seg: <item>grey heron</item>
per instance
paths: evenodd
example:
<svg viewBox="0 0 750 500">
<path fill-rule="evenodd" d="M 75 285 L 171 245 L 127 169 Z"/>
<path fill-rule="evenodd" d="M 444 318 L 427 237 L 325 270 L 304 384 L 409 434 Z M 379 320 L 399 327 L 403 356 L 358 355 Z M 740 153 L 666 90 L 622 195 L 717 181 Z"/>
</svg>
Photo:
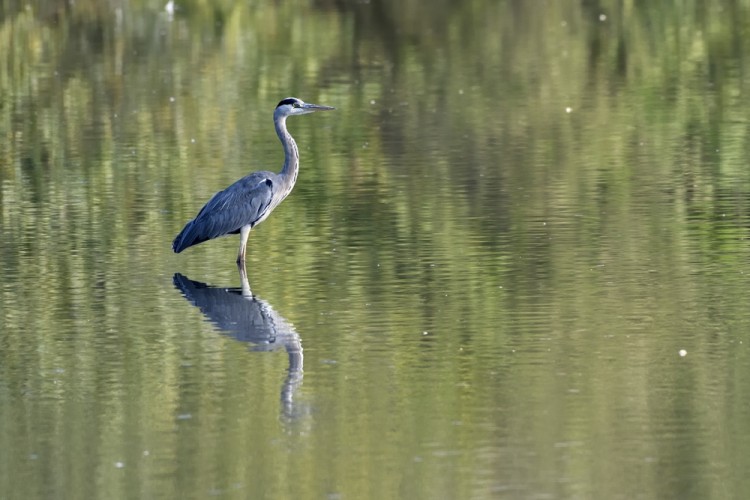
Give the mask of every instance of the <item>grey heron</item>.
<svg viewBox="0 0 750 500">
<path fill-rule="evenodd" d="M 293 97 L 281 100 L 274 111 L 275 130 L 283 146 L 285 158 L 283 167 L 279 173 L 267 171 L 254 172 L 240 179 L 225 189 L 214 194 L 198 213 L 195 218 L 188 222 L 174 240 L 172 247 L 176 254 L 192 246 L 219 237 L 232 234 L 240 234 L 240 245 L 237 260 L 238 267 L 244 270 L 247 241 L 251 230 L 258 224 L 267 218 L 270 214 L 291 192 L 297 179 L 299 168 L 299 152 L 295 141 L 287 130 L 286 121 L 287 117 L 326 110 L 333 110 L 333 107 L 307 103 Z"/>
</svg>

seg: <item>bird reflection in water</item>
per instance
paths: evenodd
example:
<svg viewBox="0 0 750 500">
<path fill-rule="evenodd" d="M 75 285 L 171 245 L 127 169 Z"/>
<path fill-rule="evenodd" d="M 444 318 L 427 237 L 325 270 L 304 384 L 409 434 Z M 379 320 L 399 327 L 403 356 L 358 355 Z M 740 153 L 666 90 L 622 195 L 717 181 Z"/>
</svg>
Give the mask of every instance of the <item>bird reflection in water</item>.
<svg viewBox="0 0 750 500">
<path fill-rule="evenodd" d="M 303 376 L 303 359 L 301 339 L 290 323 L 281 316 L 266 302 L 252 295 L 246 273 L 240 269 L 241 289 L 216 287 L 192 280 L 178 273 L 173 276 L 174 286 L 181 291 L 185 298 L 199 309 L 222 333 L 239 341 L 251 343 L 253 351 L 273 351 L 285 349 L 289 360 L 288 373 L 281 390 L 282 416 L 292 419 L 296 417 L 294 394 L 301 384 Z"/>
</svg>

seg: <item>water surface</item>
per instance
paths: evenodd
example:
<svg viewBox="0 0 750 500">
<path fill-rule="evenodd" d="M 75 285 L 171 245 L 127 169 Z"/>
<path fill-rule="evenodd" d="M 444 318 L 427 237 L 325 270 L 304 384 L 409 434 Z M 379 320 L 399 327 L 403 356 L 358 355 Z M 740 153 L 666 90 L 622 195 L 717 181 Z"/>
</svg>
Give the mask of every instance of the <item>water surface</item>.
<svg viewBox="0 0 750 500">
<path fill-rule="evenodd" d="M 558 2 L 544 6 L 478 0 L 437 4 L 414 1 L 341 4 L 323 1 L 256 4 L 178 2 L 172 15 L 155 3 L 104 4 L 82 1 L 63 7 L 42 2 L 0 8 L 0 332 L 0 498 L 744 498 L 748 492 L 750 343 L 750 180 L 745 65 L 750 9 L 748 2 Z M 290 118 L 289 127 L 300 145 L 301 171 L 295 191 L 249 238 L 247 285 L 234 267 L 238 237 L 212 241 L 174 256 L 170 240 L 212 194 L 252 170 L 280 169 L 283 157 L 270 120 L 275 103 L 289 95 L 338 108 L 332 113 Z"/>
</svg>

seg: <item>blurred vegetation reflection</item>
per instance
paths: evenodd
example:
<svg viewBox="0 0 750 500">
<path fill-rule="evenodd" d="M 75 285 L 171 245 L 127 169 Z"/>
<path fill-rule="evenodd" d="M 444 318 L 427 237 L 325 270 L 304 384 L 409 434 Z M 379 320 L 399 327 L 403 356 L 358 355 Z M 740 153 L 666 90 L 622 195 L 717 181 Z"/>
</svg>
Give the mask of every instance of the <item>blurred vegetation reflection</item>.
<svg viewBox="0 0 750 500">
<path fill-rule="evenodd" d="M 0 1 L 0 450 L 0 498 L 203 497 L 212 494 L 277 498 L 486 498 L 508 496 L 732 498 L 748 490 L 750 405 L 740 396 L 750 390 L 748 280 L 750 216 L 750 136 L 747 110 L 750 1 L 566 0 L 546 3 L 513 1 L 176 1 L 171 12 L 160 1 Z M 338 107 L 334 120 L 289 125 L 300 146 L 301 172 L 295 191 L 249 241 L 250 285 L 305 336 L 305 383 L 290 390 L 307 415 L 279 426 L 279 384 L 290 359 L 256 352 L 214 333 L 221 330 L 176 293 L 171 279 L 178 270 L 184 282 L 236 284 L 233 238 L 173 257 L 169 241 L 205 199 L 251 170 L 279 170 L 282 159 L 271 121 L 274 104 L 289 95 Z"/>
</svg>

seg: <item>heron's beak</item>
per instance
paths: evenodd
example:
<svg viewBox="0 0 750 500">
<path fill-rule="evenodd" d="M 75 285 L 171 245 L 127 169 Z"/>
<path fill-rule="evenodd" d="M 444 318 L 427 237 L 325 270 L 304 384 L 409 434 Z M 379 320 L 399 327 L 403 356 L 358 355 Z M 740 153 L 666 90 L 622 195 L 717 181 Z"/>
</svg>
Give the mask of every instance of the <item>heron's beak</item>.
<svg viewBox="0 0 750 500">
<path fill-rule="evenodd" d="M 323 105 L 319 105 L 310 103 L 306 103 L 303 105 L 303 109 L 307 110 L 311 111 L 309 112 L 316 111 L 335 110 L 335 108 L 333 107 Z"/>
</svg>

